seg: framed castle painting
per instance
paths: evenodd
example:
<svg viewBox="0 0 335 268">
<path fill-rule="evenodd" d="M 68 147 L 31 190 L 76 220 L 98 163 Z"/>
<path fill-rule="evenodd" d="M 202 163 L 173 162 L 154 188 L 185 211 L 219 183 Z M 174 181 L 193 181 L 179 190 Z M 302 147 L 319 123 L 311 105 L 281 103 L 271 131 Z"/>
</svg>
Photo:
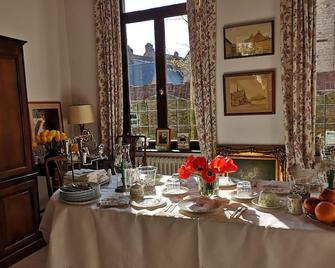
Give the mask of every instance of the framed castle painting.
<svg viewBox="0 0 335 268">
<path fill-rule="evenodd" d="M 274 54 L 274 20 L 265 21 L 250 23 L 246 23 L 242 24 L 225 26 L 224 29 L 224 58 L 228 59 L 246 57 L 266 55 Z"/>
<path fill-rule="evenodd" d="M 259 71 L 238 73 L 224 74 L 223 77 L 224 99 L 224 114 L 228 116 L 231 115 L 245 115 L 268 114 L 275 114 L 275 70 L 267 70 L 265 71 Z"/>
</svg>

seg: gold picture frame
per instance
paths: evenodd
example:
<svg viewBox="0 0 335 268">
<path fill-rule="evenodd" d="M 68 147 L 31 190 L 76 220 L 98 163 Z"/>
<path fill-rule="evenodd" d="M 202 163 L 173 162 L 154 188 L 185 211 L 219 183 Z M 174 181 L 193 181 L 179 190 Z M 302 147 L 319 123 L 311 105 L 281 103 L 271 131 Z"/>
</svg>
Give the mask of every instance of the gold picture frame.
<svg viewBox="0 0 335 268">
<path fill-rule="evenodd" d="M 267 70 L 263 71 L 259 71 L 223 74 L 224 103 L 224 113 L 226 116 L 233 115 L 246 115 L 269 114 L 275 114 L 275 70 Z"/>
<path fill-rule="evenodd" d="M 62 131 L 64 131 L 62 112 L 61 106 L 61 102 L 28 102 L 28 105 L 30 124 L 32 140 L 34 141 L 36 136 L 45 129 L 52 129 Z"/>
<path fill-rule="evenodd" d="M 262 179 L 267 180 L 271 179 L 281 181 L 287 180 L 286 164 L 286 160 L 285 145 L 218 145 L 217 150 L 218 154 L 230 157 L 234 160 L 235 164 L 239 167 L 239 171 L 232 173 L 232 177 L 240 178 L 240 176 L 243 176 L 243 179 L 253 179 L 253 177 L 257 177 L 257 179 Z"/>
</svg>

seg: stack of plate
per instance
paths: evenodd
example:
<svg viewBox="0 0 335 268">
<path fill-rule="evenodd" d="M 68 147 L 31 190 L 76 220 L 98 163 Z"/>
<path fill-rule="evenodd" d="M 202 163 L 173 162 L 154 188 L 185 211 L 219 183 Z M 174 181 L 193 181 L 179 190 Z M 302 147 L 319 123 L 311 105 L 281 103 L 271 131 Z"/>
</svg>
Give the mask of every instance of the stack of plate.
<svg viewBox="0 0 335 268">
<path fill-rule="evenodd" d="M 74 188 L 67 186 L 63 186 L 60 190 L 60 197 L 65 203 L 76 204 L 89 203 L 94 201 L 98 198 L 100 197 L 100 191 L 99 187 L 94 186 L 90 186 L 85 189 L 80 189 Z"/>
</svg>

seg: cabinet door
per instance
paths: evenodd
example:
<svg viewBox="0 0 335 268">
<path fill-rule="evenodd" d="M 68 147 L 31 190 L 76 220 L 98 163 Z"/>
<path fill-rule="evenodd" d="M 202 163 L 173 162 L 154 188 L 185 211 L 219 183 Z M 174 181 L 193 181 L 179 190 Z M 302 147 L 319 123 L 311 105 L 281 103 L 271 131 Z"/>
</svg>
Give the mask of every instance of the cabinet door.
<svg viewBox="0 0 335 268">
<path fill-rule="evenodd" d="M 36 178 L 28 178 L 27 181 L 12 185 L 6 188 L 0 189 L 0 256 L 5 256 L 25 246 L 39 238 L 38 225 L 39 227 L 39 213 L 38 194 Z"/>
<path fill-rule="evenodd" d="M 22 43 L 6 39 L 0 38 L 0 180 L 9 177 L 23 174 L 32 171 L 31 143 L 27 102 L 25 80 L 23 58 Z"/>
</svg>

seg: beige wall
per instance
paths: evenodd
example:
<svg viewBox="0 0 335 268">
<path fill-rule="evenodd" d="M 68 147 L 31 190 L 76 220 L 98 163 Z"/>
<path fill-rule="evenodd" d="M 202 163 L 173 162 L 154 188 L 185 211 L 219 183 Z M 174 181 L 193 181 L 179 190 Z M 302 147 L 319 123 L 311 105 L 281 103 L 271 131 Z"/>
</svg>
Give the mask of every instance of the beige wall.
<svg viewBox="0 0 335 268">
<path fill-rule="evenodd" d="M 279 23 L 279 0 L 254 0 L 250 1 L 240 0 L 218 0 L 217 13 L 218 17 L 217 24 L 217 106 L 218 132 L 218 142 L 221 144 L 284 144 L 284 138 L 281 85 L 280 80 L 280 54 Z M 223 79 L 222 75 L 226 73 L 256 70 L 273 69 L 276 68 L 276 114 L 272 115 L 227 116 L 224 116 L 223 97 Z M 224 25 L 246 22 L 275 18 L 275 55 L 237 59 L 224 60 L 223 47 L 223 29 Z"/>
<path fill-rule="evenodd" d="M 255 0 L 251 1 L 239 0 L 218 0 L 218 9 L 217 34 L 218 39 L 217 56 L 218 63 L 217 70 L 217 104 L 218 126 L 218 142 L 236 144 L 283 144 L 283 128 L 282 97 L 280 85 L 279 30 L 279 0 Z M 57 100 L 62 101 L 65 126 L 66 122 L 68 105 L 72 104 L 89 103 L 94 105 L 96 116 L 98 122 L 98 101 L 96 71 L 95 32 L 93 9 L 94 0 L 0 0 L 0 34 L 23 39 L 28 41 L 25 47 L 25 60 L 27 80 L 28 96 L 29 100 Z M 238 116 L 224 116 L 223 109 L 223 86 L 222 77 L 223 73 L 263 69 L 276 68 L 276 115 Z M 223 25 L 257 20 L 275 17 L 275 55 L 240 59 L 223 60 Z M 92 129 L 96 137 L 98 137 L 98 123 L 86 126 Z"/>
<path fill-rule="evenodd" d="M 71 74 L 72 96 L 72 100 L 73 104 L 93 104 L 96 121 L 94 124 L 90 124 L 85 127 L 89 128 L 96 137 L 99 138 L 98 123 L 98 117 L 99 115 L 97 110 L 98 104 L 96 65 L 95 29 L 93 9 L 94 0 L 65 0 L 65 8 L 69 50 L 69 55 Z M 79 127 L 74 128 L 75 133 L 79 133 Z"/>
<path fill-rule="evenodd" d="M 63 0 L 0 0 L 0 34 L 6 36 L 21 39 L 27 41 L 24 47 L 25 66 L 28 98 L 29 101 L 61 101 L 63 110 L 64 124 L 67 131 L 67 110 L 65 109 L 71 101 L 71 92 L 67 42 L 65 27 L 65 23 L 64 4 Z"/>
</svg>

